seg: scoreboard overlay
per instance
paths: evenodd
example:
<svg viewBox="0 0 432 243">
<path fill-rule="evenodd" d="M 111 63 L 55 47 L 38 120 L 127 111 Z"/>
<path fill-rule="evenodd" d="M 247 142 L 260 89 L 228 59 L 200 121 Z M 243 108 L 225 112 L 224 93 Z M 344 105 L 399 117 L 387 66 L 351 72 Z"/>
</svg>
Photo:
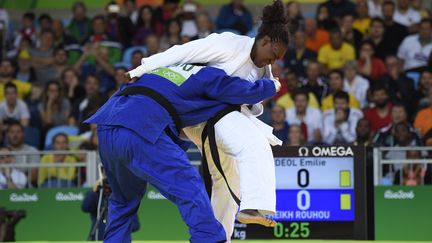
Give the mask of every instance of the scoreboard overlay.
<svg viewBox="0 0 432 243">
<path fill-rule="evenodd" d="M 361 239 L 373 239 L 373 193 L 369 193 L 373 190 L 372 183 L 372 161 L 367 159 L 367 149 L 362 147 L 342 146 L 323 146 L 289 147 L 278 146 L 273 148 L 276 178 L 276 215 L 269 216 L 278 222 L 275 228 L 267 228 L 257 225 L 236 224 L 233 239 Z"/>
</svg>

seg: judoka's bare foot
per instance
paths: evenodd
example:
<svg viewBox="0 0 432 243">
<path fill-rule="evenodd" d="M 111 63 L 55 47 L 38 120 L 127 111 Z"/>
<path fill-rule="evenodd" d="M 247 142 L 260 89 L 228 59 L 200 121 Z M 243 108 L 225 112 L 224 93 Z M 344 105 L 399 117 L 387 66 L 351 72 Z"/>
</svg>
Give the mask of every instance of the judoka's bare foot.
<svg viewBox="0 0 432 243">
<path fill-rule="evenodd" d="M 259 224 L 268 227 L 273 227 L 276 225 L 276 221 L 273 220 L 266 217 L 260 213 L 256 210 L 251 209 L 247 209 L 241 211 L 237 213 L 236 218 L 239 222 L 246 224 Z"/>
</svg>

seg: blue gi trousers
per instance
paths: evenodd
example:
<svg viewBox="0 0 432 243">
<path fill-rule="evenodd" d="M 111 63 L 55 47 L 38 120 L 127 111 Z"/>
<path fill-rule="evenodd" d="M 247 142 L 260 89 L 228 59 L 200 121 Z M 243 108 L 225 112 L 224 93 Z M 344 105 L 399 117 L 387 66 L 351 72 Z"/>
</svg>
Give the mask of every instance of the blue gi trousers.
<svg viewBox="0 0 432 243">
<path fill-rule="evenodd" d="M 157 141 L 153 144 L 139 136 L 131 130 L 116 126 L 99 126 L 97 132 L 99 140 L 99 148 L 102 162 L 105 169 L 108 181 L 112 189 L 112 193 L 109 199 L 108 218 L 104 242 L 113 243 L 131 242 L 131 234 L 133 217 L 137 212 L 148 182 L 154 186 L 168 199 L 176 204 L 184 221 L 189 226 L 190 242 L 195 243 L 205 243 L 224 242 L 226 238 L 223 227 L 215 218 L 201 178 L 197 171 L 190 163 L 184 151 L 163 132 Z"/>
</svg>

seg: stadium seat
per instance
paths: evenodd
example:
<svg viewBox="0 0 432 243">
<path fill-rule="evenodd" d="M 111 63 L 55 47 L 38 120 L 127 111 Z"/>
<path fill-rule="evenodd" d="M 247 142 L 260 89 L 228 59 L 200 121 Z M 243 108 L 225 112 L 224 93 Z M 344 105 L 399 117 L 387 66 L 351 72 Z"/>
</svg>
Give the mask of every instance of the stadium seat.
<svg viewBox="0 0 432 243">
<path fill-rule="evenodd" d="M 133 52 L 137 51 L 138 50 L 142 52 L 143 52 L 144 56 L 148 55 L 147 54 L 147 48 L 143 46 L 132 46 L 134 47 L 130 47 L 124 50 L 122 62 L 125 65 L 123 66 L 129 67 L 131 62 Z"/>
<path fill-rule="evenodd" d="M 52 140 L 55 135 L 59 133 L 64 133 L 68 135 L 69 136 L 73 136 L 77 135 L 79 131 L 77 127 L 73 126 L 56 126 L 58 127 L 54 127 L 49 130 L 48 131 L 45 140 L 44 149 L 47 150 L 51 149 L 52 147 Z"/>
<path fill-rule="evenodd" d="M 40 130 L 39 128 L 31 127 L 25 127 L 24 136 L 24 142 L 27 144 L 32 146 L 36 148 L 39 148 L 40 140 Z"/>
</svg>

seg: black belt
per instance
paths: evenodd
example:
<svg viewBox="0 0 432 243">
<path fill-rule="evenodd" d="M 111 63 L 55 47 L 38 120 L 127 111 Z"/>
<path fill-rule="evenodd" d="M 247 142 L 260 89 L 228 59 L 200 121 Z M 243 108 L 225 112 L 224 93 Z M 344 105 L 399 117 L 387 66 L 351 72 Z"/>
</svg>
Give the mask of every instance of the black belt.
<svg viewBox="0 0 432 243">
<path fill-rule="evenodd" d="M 132 86 L 124 89 L 117 93 L 116 96 L 139 95 L 143 95 L 148 97 L 154 100 L 155 101 L 167 111 L 170 115 L 175 124 L 175 125 L 179 135 L 180 133 L 182 128 L 183 128 L 181 119 L 177 112 L 177 111 L 170 101 L 169 101 L 162 95 L 156 91 L 150 88 L 142 86 Z M 164 130 L 167 131 L 167 129 Z"/>
<path fill-rule="evenodd" d="M 209 140 L 210 154 L 216 167 L 224 179 L 231 195 L 235 202 L 240 206 L 240 200 L 235 194 L 232 190 L 223 171 L 221 164 L 217 146 L 215 135 L 215 124 L 222 118 L 226 115 L 234 111 L 240 111 L 240 106 L 228 106 L 223 109 L 216 114 L 213 118 L 209 119 L 203 131 L 201 136 L 202 144 L 202 154 L 203 176 L 207 192 L 210 198 L 211 196 L 211 176 L 209 172 L 207 159 L 204 146 L 207 136 Z"/>
</svg>

